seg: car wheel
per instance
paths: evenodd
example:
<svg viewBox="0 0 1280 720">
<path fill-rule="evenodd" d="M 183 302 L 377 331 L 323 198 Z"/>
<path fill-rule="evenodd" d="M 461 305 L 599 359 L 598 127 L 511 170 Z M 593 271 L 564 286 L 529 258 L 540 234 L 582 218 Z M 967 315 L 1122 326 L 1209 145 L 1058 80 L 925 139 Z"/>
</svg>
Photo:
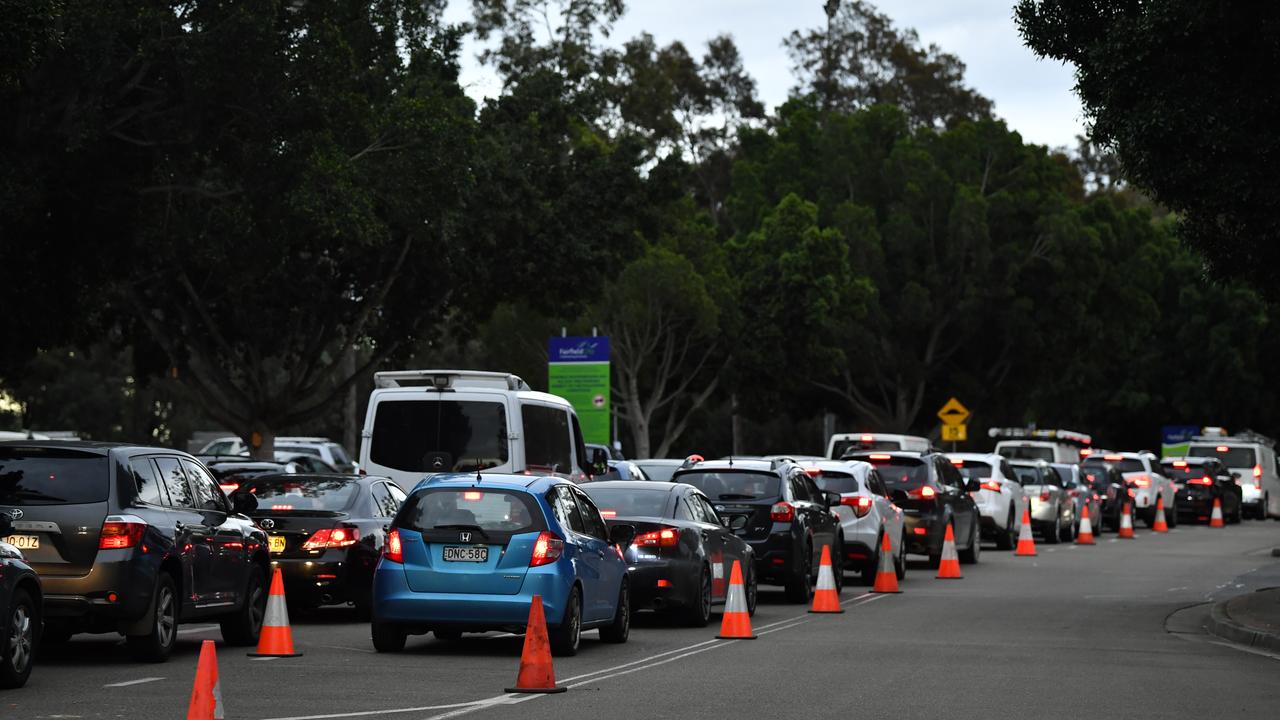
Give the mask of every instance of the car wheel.
<svg viewBox="0 0 1280 720">
<path fill-rule="evenodd" d="M 0 632 L 0 688 L 16 688 L 25 684 L 31 672 L 40 626 L 39 610 L 28 592 L 24 589 L 17 589 L 11 596 L 5 625 Z"/>
<path fill-rule="evenodd" d="M 785 587 L 787 599 L 793 603 L 807 603 L 811 600 L 813 589 L 812 566 L 812 549 L 806 546 L 794 572 L 788 580 Z"/>
<path fill-rule="evenodd" d="M 977 564 L 980 558 L 981 548 L 980 535 L 975 524 L 971 530 L 970 537 L 970 546 L 965 550 L 959 551 L 958 556 L 961 563 L 968 564 Z"/>
<path fill-rule="evenodd" d="M 863 563 L 859 576 L 862 583 L 867 586 L 873 586 L 875 578 L 878 573 L 880 549 L 883 543 L 883 528 L 875 541 L 874 551 L 869 559 Z"/>
<path fill-rule="evenodd" d="M 607 626 L 600 628 L 599 635 L 602 641 L 606 643 L 619 644 L 627 642 L 629 635 L 631 620 L 631 611 L 629 585 L 628 580 L 624 577 L 621 584 L 618 598 L 615 608 L 615 615 L 612 622 Z M 707 586 L 707 615 L 709 620 L 710 610 L 710 582 L 708 577 Z"/>
<path fill-rule="evenodd" d="M 168 659 L 176 642 L 176 638 L 179 615 L 179 601 L 173 579 L 168 573 L 163 572 L 158 576 L 154 598 L 154 615 L 150 630 L 145 634 L 127 636 L 126 640 L 131 655 L 138 660 L 148 662 L 163 662 Z"/>
<path fill-rule="evenodd" d="M 1060 512 L 1055 512 L 1055 519 L 1051 522 L 1046 522 L 1042 531 L 1043 540 L 1045 544 L 1056 544 L 1060 542 L 1061 532 L 1061 516 Z"/>
<path fill-rule="evenodd" d="M 756 610 L 758 595 L 758 587 L 756 578 L 753 570 L 748 562 L 747 576 L 745 582 L 745 592 L 749 617 L 753 617 Z"/>
<path fill-rule="evenodd" d="M 268 594 L 265 582 L 265 571 L 256 564 L 251 569 L 244 594 L 245 602 L 240 609 L 222 618 L 220 624 L 222 637 L 229 646 L 252 646 L 257 644 L 265 616 Z"/>
<path fill-rule="evenodd" d="M 894 564 L 895 575 L 899 581 L 904 580 L 906 572 L 905 552 L 905 548 L 900 546 L 897 557 Z"/>
<path fill-rule="evenodd" d="M 1014 511 L 1011 504 L 1006 523 L 1005 529 L 997 533 L 996 542 L 997 548 L 1001 550 L 1012 550 L 1016 543 L 1017 537 L 1017 533 L 1015 529 L 1015 520 Z"/>
<path fill-rule="evenodd" d="M 710 621 L 712 601 L 712 589 L 711 576 L 705 565 L 700 572 L 699 591 L 697 595 L 686 610 L 686 624 L 692 627 L 706 627 Z"/>
<path fill-rule="evenodd" d="M 1071 542 L 1075 537 L 1077 529 L 1074 520 L 1067 523 L 1066 526 L 1061 528 L 1059 538 L 1064 542 Z"/>
<path fill-rule="evenodd" d="M 398 625 L 393 623 L 379 622 L 375 620 L 371 624 L 371 637 L 375 650 L 379 653 L 398 653 L 404 649 L 408 634 Z"/>
<path fill-rule="evenodd" d="M 1166 508 L 1166 522 L 1169 528 L 1176 528 L 1178 524 L 1178 512 L 1176 498 Z"/>
<path fill-rule="evenodd" d="M 581 598 L 579 589 L 575 586 L 572 590 L 561 621 L 558 626 L 549 629 L 549 637 L 552 653 L 557 656 L 575 656 L 579 647 L 582 621 Z"/>
</svg>

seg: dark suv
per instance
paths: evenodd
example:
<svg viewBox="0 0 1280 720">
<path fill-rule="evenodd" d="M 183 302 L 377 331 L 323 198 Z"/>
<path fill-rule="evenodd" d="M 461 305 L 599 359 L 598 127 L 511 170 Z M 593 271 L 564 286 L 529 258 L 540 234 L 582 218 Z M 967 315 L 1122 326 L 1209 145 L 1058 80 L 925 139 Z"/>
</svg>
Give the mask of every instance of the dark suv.
<svg viewBox="0 0 1280 720">
<path fill-rule="evenodd" d="M 671 481 L 694 485 L 710 499 L 723 522 L 754 549 L 754 568 L 744 568 L 743 572 L 755 572 L 756 581 L 785 586 L 788 599 L 794 602 L 808 602 L 812 596 L 823 545 L 830 545 L 832 559 L 843 558 L 843 541 L 840 524 L 830 509 L 841 501 L 839 494 L 822 491 L 801 467 L 785 459 L 771 461 L 753 460 L 727 460 L 695 462 L 677 471 Z M 844 573 L 836 572 L 835 579 L 838 590 L 842 588 Z"/>
<path fill-rule="evenodd" d="M 63 641 L 75 633 L 121 632 L 136 658 L 156 662 L 166 660 L 175 644 L 179 622 L 219 621 L 224 641 L 234 645 L 256 644 L 265 610 L 268 563 L 267 535 L 244 516 L 233 514 L 227 499 L 205 467 L 189 454 L 167 449 L 106 443 L 50 442 L 0 442 L 0 511 L 12 517 L 12 539 L 44 581 L 44 642 Z"/>
<path fill-rule="evenodd" d="M 967 480 L 945 455 L 934 453 L 898 452 L 860 452 L 846 455 L 844 459 L 865 461 L 876 467 L 895 504 L 904 510 L 904 546 L 907 553 L 927 555 L 932 566 L 939 565 L 947 524 L 952 526 L 960 562 L 967 564 L 977 563 L 980 555 L 980 512 L 970 493 L 981 491 L 981 480 L 977 478 Z"/>
</svg>

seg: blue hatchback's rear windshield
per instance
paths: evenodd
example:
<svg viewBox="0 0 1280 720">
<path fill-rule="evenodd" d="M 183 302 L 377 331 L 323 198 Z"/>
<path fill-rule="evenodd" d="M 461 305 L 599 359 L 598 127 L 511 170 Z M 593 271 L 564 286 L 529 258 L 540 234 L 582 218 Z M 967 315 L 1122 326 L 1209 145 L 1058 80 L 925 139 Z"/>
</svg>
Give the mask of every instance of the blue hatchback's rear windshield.
<svg viewBox="0 0 1280 720">
<path fill-rule="evenodd" d="M 0 505 L 36 505 L 79 504 L 106 501 L 109 489 L 109 462 L 105 455 L 60 448 L 32 447 L 0 447 Z"/>
<path fill-rule="evenodd" d="M 397 517 L 396 525 L 423 532 L 442 530 L 477 530 L 494 533 L 517 534 L 545 529 L 546 525 L 541 509 L 528 493 L 479 488 L 447 488 L 431 489 L 410 496 Z"/>
</svg>

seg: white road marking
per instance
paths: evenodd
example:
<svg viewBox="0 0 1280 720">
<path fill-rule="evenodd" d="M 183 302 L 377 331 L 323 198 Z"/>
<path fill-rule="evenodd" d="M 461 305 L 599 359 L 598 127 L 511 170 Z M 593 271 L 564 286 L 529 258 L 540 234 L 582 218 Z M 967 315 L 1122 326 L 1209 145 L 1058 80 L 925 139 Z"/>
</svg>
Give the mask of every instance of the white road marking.
<svg viewBox="0 0 1280 720">
<path fill-rule="evenodd" d="M 317 647 L 348 651 L 352 651 L 370 654 L 377 654 L 376 650 L 372 650 L 365 648 L 360 648 L 345 646 L 323 645 L 324 644 L 318 645 L 312 644 L 312 646 Z"/>
<path fill-rule="evenodd" d="M 363 711 L 316 715 L 269 718 L 264 720 L 326 720 L 334 718 L 347 718 L 389 714 L 452 709 L 476 705 L 484 701 L 428 706 L 382 710 Z"/>
<path fill-rule="evenodd" d="M 212 630 L 219 629 L 220 625 L 205 625 L 201 626 L 196 626 L 181 628 L 176 632 L 180 635 L 185 634 L 205 632 Z"/>
<path fill-rule="evenodd" d="M 272 656 L 273 657 L 258 657 L 250 658 L 251 661 L 260 661 L 260 662 L 277 660 L 281 658 Z"/>
<path fill-rule="evenodd" d="M 107 684 L 103 685 L 103 688 L 109 688 L 124 687 L 136 685 L 163 680 L 166 679 L 163 677 L 148 677 L 135 680 Z"/>
<path fill-rule="evenodd" d="M 811 621 L 807 618 L 792 624 L 774 628 L 769 630 L 761 631 L 755 634 L 760 636 L 775 632 L 788 630 Z"/>
</svg>

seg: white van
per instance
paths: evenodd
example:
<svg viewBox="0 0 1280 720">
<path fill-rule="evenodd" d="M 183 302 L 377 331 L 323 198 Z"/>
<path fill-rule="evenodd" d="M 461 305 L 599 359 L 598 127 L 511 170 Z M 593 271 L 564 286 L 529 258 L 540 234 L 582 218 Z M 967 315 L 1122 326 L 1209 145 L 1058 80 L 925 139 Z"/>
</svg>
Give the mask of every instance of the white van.
<svg viewBox="0 0 1280 720">
<path fill-rule="evenodd" d="M 1092 442 L 1091 436 L 1069 430 L 1022 428 L 990 428 L 988 433 L 991 438 L 998 439 L 993 453 L 1008 459 L 1029 460 L 1036 460 L 1054 463 L 1078 464 Z"/>
<path fill-rule="evenodd" d="M 376 373 L 361 438 L 360 467 L 367 474 L 388 476 L 407 492 L 428 475 L 445 472 L 468 472 L 552 474 L 578 481 L 587 480 L 595 459 L 587 454 L 578 419 L 570 403 L 558 396 L 532 391 L 522 379 L 512 374 L 463 370 L 415 370 Z"/>
<path fill-rule="evenodd" d="M 1243 511 L 1245 515 L 1261 519 L 1268 517 L 1280 518 L 1280 476 L 1274 445 L 1275 441 L 1255 433 L 1247 432 L 1232 436 L 1198 436 L 1193 439 L 1186 454 L 1190 457 L 1218 457 L 1232 474 L 1242 489 Z"/>
<path fill-rule="evenodd" d="M 902 451 L 928 453 L 934 449 L 930 440 L 924 437 L 897 434 L 875 433 L 844 433 L 833 434 L 829 440 L 827 455 L 830 459 L 839 460 L 849 453 L 872 450 Z"/>
</svg>

